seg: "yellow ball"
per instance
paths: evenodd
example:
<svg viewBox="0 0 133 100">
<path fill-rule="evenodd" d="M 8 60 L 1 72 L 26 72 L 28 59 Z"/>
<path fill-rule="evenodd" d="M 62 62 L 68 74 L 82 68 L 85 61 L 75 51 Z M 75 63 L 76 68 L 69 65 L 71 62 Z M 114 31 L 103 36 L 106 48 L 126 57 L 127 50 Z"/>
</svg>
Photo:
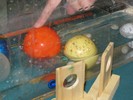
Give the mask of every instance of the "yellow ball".
<svg viewBox="0 0 133 100">
<path fill-rule="evenodd" d="M 68 58 L 72 60 L 77 61 L 87 58 L 93 56 L 97 54 L 97 49 L 94 43 L 91 39 L 84 35 L 78 35 L 74 37 L 67 41 L 67 42 L 64 49 L 64 53 Z"/>
<path fill-rule="evenodd" d="M 96 46 L 92 40 L 86 36 L 82 35 L 78 35 L 74 37 L 67 41 L 67 42 L 64 48 L 64 54 L 70 59 L 74 61 L 78 61 L 83 60 L 85 62 L 86 66 L 87 70 L 88 69 L 94 66 L 98 58 L 98 55 L 95 54 L 97 54 L 97 50 Z"/>
</svg>

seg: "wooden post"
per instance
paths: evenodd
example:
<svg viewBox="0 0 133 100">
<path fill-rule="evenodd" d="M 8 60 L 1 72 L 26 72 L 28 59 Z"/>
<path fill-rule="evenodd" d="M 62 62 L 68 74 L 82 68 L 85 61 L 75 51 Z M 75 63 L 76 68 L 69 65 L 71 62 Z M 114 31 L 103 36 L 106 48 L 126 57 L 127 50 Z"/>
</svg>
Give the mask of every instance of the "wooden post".
<svg viewBox="0 0 133 100">
<path fill-rule="evenodd" d="M 101 66 L 100 73 L 99 88 L 99 97 L 101 95 L 104 89 L 108 83 L 110 79 L 111 75 L 112 65 L 113 52 L 114 44 L 112 43 L 110 43 L 104 52 L 101 59 Z"/>
<path fill-rule="evenodd" d="M 84 64 L 81 60 L 81 62 L 75 63 L 71 65 L 69 65 L 59 68 L 56 69 L 56 100 L 80 100 L 81 97 L 81 99 L 84 98 L 84 89 L 85 73 L 85 62 Z M 65 83 L 65 80 L 68 78 L 66 77 L 69 77 L 67 81 L 71 81 L 67 83 Z M 73 84 L 70 82 L 74 81 L 74 78 L 72 79 L 70 78 L 74 77 L 75 77 L 75 81 Z M 68 85 L 70 84 L 70 86 L 66 86 Z"/>
</svg>

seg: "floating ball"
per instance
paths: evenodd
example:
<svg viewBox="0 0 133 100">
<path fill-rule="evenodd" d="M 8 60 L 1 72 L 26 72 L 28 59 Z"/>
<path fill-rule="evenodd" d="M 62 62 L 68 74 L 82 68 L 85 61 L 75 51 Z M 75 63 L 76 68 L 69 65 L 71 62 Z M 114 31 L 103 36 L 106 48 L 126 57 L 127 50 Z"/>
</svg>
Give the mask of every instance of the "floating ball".
<svg viewBox="0 0 133 100">
<path fill-rule="evenodd" d="M 64 54 L 70 59 L 74 61 L 77 61 L 84 60 L 87 66 L 87 68 L 88 68 L 92 67 L 96 62 L 98 57 L 99 56 L 95 56 L 97 54 L 97 49 L 94 43 L 91 39 L 86 36 L 82 35 L 78 35 L 68 40 L 64 48 Z M 93 57 L 94 55 L 95 57 Z"/>
<path fill-rule="evenodd" d="M 91 39 L 86 36 L 82 35 L 78 35 L 74 37 L 67 41 L 67 42 L 64 49 L 64 54 L 69 58 L 75 60 L 80 60 L 80 59 L 96 55 L 97 51 L 97 49 L 95 45 Z"/>
<path fill-rule="evenodd" d="M 43 58 L 56 56 L 60 51 L 61 49 L 61 41 L 58 35 L 54 30 L 50 28 L 45 26 L 45 27 L 31 29 L 27 34 L 25 38 L 24 37 L 23 48 L 24 52 L 28 55 L 33 58 Z"/>
</svg>

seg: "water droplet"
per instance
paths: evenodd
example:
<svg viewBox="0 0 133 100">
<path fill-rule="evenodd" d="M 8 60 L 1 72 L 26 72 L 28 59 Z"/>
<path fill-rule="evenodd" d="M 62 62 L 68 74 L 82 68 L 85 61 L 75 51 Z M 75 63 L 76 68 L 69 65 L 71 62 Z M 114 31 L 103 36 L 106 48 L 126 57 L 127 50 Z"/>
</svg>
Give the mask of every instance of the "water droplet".
<svg viewBox="0 0 133 100">
<path fill-rule="evenodd" d="M 29 63 L 32 63 L 32 60 L 30 58 Z"/>
<path fill-rule="evenodd" d="M 128 46 L 133 49 L 133 41 L 132 41 L 128 43 Z"/>
<path fill-rule="evenodd" d="M 9 83 L 8 79 L 6 82 L 7 83 Z"/>
<path fill-rule="evenodd" d="M 119 28 L 119 26 L 115 24 L 113 24 L 112 26 L 111 24 L 111 29 L 116 30 L 120 29 Z"/>
<path fill-rule="evenodd" d="M 42 44 L 41 42 L 41 46 L 44 46 L 43 42 Z"/>
<path fill-rule="evenodd" d="M 91 38 L 93 36 L 90 34 L 85 35 L 89 38 Z"/>
<path fill-rule="evenodd" d="M 129 47 L 127 46 L 123 46 L 121 50 L 122 53 L 124 54 L 128 53 L 129 49 Z"/>
<path fill-rule="evenodd" d="M 42 65 L 39 65 L 39 68 L 43 68 L 42 67 Z M 41 69 L 38 70 L 40 71 Z"/>
<path fill-rule="evenodd" d="M 9 8 L 10 12 L 12 9 L 10 6 Z"/>
<path fill-rule="evenodd" d="M 36 6 L 38 6 L 38 4 L 33 4 Z"/>
<path fill-rule="evenodd" d="M 18 70 L 18 74 L 21 74 L 23 72 L 19 71 Z"/>
<path fill-rule="evenodd" d="M 23 47 L 23 46 L 19 46 L 19 47 L 22 51 Z"/>
<path fill-rule="evenodd" d="M 25 11 L 28 11 L 30 6 L 29 4 L 25 4 Z"/>
<path fill-rule="evenodd" d="M 9 2 L 12 3 L 14 3 L 14 0 L 10 0 Z"/>
<path fill-rule="evenodd" d="M 13 38 L 13 41 L 16 41 L 16 38 Z"/>
<path fill-rule="evenodd" d="M 18 81 L 20 80 L 16 80 L 16 83 L 20 82 Z"/>
<path fill-rule="evenodd" d="M 91 40 L 94 42 L 95 42 L 95 39 Z"/>
</svg>

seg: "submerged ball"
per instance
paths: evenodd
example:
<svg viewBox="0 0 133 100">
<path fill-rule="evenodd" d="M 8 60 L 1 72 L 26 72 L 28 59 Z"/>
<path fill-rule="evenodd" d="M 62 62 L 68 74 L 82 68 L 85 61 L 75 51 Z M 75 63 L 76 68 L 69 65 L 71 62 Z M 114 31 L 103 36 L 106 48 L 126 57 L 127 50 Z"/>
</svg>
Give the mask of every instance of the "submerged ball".
<svg viewBox="0 0 133 100">
<path fill-rule="evenodd" d="M 76 61 L 78 61 L 89 57 L 93 56 L 97 54 L 97 49 L 94 43 L 91 39 L 86 36 L 82 35 L 78 35 L 74 37 L 69 40 L 68 41 L 65 46 L 64 50 L 64 54 L 70 59 Z"/>
<path fill-rule="evenodd" d="M 55 31 L 52 29 L 48 27 L 42 27 L 40 28 L 36 28 L 32 29 L 29 31 L 24 39 L 23 45 L 23 49 L 26 54 L 33 58 L 39 58 L 52 57 L 56 55 L 60 52 L 61 46 L 61 42 L 59 37 L 56 32 L 57 31 Z"/>
</svg>

